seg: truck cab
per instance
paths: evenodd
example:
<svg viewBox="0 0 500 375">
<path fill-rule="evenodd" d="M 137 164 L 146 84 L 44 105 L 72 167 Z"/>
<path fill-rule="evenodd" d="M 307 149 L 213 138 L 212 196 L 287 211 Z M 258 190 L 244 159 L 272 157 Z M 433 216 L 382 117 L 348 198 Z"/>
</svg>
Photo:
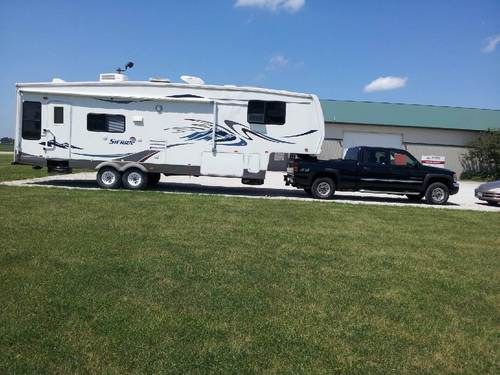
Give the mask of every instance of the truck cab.
<svg viewBox="0 0 500 375">
<path fill-rule="evenodd" d="M 315 158 L 295 155 L 290 159 L 285 180 L 287 185 L 291 185 L 303 189 L 317 199 L 331 199 L 336 191 L 358 191 L 389 194 L 406 195 L 411 201 L 419 201 L 425 198 L 428 203 L 435 204 L 443 204 L 447 202 L 449 195 L 457 194 L 459 187 L 456 174 L 452 171 L 445 169 L 426 166 L 422 164 L 412 155 L 408 151 L 400 149 L 363 146 L 348 148 L 343 159 L 329 160 L 319 160 Z"/>
</svg>

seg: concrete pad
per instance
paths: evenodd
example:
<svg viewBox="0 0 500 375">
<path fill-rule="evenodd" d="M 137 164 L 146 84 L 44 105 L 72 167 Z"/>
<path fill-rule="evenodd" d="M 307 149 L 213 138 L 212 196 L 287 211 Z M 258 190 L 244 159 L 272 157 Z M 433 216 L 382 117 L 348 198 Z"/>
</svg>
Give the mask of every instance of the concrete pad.
<svg viewBox="0 0 500 375">
<path fill-rule="evenodd" d="M 244 185 L 238 178 L 175 176 L 162 177 L 157 187 L 147 190 L 146 192 L 168 193 L 175 194 L 200 194 L 243 197 L 250 198 L 296 200 L 313 202 L 330 203 L 372 204 L 380 205 L 403 206 L 445 209 L 455 209 L 500 212 L 500 207 L 492 207 L 474 197 L 474 190 L 481 182 L 464 181 L 460 183 L 460 190 L 458 194 L 451 196 L 448 203 L 443 206 L 434 206 L 423 203 L 413 203 L 403 196 L 384 194 L 377 194 L 350 192 L 336 192 L 334 199 L 327 201 L 311 199 L 303 190 L 284 185 L 282 172 L 267 172 L 265 184 L 257 186 Z M 9 186 L 36 187 L 46 187 L 72 189 L 100 190 L 95 181 L 96 172 L 86 172 L 67 175 L 56 175 L 40 178 L 2 182 L 1 184 Z M 114 190 L 120 192 L 125 190 Z"/>
</svg>

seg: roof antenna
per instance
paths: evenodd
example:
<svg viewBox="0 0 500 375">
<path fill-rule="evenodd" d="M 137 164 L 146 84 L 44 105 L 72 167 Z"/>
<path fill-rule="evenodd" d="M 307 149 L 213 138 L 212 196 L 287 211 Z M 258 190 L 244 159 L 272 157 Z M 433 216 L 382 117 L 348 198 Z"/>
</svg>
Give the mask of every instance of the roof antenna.
<svg viewBox="0 0 500 375">
<path fill-rule="evenodd" d="M 127 70 L 132 68 L 134 67 L 134 63 L 132 61 L 128 61 L 130 62 L 127 62 L 124 68 L 125 69 L 120 68 L 120 67 L 116 69 L 116 72 L 119 74 L 121 74 Z"/>
</svg>

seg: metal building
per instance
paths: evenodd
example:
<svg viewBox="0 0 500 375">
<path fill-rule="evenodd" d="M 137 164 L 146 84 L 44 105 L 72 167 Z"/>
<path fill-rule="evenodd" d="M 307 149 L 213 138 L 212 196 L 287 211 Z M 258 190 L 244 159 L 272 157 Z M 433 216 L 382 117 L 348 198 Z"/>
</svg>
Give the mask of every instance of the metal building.
<svg viewBox="0 0 500 375">
<path fill-rule="evenodd" d="M 320 158 L 327 159 L 342 157 L 343 150 L 352 146 L 363 145 L 405 148 L 420 160 L 424 156 L 435 156 L 437 160 L 444 160 L 444 167 L 455 171 L 460 174 L 462 170 L 460 156 L 467 150 L 466 145 L 482 131 L 489 129 L 500 129 L 500 110 L 483 109 L 406 104 L 329 100 L 321 100 L 325 121 L 325 137 Z"/>
</svg>

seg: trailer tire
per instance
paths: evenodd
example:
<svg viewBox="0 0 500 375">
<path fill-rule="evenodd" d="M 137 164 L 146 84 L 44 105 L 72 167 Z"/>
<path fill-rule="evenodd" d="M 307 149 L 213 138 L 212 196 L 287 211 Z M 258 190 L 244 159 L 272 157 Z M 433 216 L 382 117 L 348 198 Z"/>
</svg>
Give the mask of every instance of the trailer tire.
<svg viewBox="0 0 500 375">
<path fill-rule="evenodd" d="M 331 199 L 335 192 L 335 187 L 336 189 L 335 183 L 331 178 L 327 177 L 320 177 L 315 180 L 312 185 L 311 189 L 313 197 L 317 199 Z"/>
<path fill-rule="evenodd" d="M 122 185 L 122 176 L 120 172 L 114 168 L 109 166 L 106 166 L 99 169 L 97 173 L 96 180 L 99 187 L 106 189 L 119 189 Z"/>
<path fill-rule="evenodd" d="M 124 187 L 131 190 L 140 190 L 146 188 L 148 185 L 148 174 L 137 168 L 131 168 L 126 170 L 123 174 L 122 181 Z"/>
<path fill-rule="evenodd" d="M 148 173 L 148 177 L 147 186 L 150 187 L 154 187 L 159 183 L 161 176 L 161 174 L 159 173 Z"/>
</svg>

